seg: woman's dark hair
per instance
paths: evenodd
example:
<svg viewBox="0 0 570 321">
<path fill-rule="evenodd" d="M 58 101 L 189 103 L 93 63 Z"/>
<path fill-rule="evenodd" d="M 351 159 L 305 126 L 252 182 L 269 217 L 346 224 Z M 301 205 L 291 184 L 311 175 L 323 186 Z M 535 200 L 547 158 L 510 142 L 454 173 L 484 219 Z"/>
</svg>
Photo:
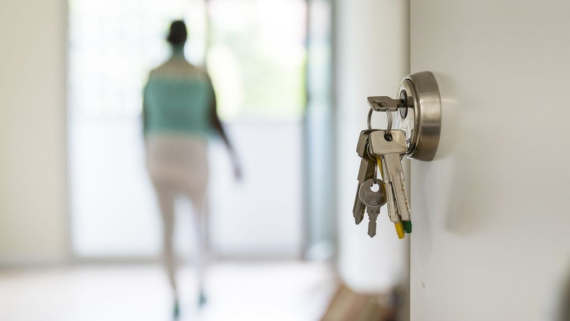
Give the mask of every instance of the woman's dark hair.
<svg viewBox="0 0 570 321">
<path fill-rule="evenodd" d="M 187 35 L 187 30 L 185 22 L 182 20 L 176 20 L 171 23 L 169 35 L 168 34 L 167 40 L 170 44 L 174 45 L 178 45 L 183 44 L 186 42 L 188 34 Z"/>
</svg>

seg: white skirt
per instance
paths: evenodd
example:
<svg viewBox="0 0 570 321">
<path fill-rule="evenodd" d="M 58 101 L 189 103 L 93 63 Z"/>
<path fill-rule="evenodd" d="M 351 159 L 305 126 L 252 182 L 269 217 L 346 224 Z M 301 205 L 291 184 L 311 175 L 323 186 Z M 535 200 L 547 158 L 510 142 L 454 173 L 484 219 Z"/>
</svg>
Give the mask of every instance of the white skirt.
<svg viewBox="0 0 570 321">
<path fill-rule="evenodd" d="M 147 166 L 151 178 L 154 184 L 165 185 L 169 185 L 186 192 L 195 193 L 201 193 L 205 192 L 207 186 L 209 173 L 208 160 L 208 144 L 205 138 L 189 136 L 175 135 L 152 135 L 146 138 Z"/>
</svg>

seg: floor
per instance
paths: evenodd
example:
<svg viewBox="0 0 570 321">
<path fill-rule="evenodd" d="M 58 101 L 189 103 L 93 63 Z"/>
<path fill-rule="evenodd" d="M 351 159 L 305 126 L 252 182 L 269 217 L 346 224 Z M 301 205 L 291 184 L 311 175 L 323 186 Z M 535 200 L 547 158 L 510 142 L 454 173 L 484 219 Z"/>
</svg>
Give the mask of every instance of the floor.
<svg viewBox="0 0 570 321">
<path fill-rule="evenodd" d="M 165 276 L 158 265 L 128 265 L 124 266 L 88 266 L 61 268 L 17 270 L 0 270 L 0 320 L 21 321 L 104 321 L 121 320 L 154 321 L 171 320 L 172 303 Z M 283 263 L 226 263 L 212 266 L 208 273 L 207 282 L 209 300 L 207 306 L 199 312 L 196 306 L 195 280 L 192 268 L 183 268 L 180 273 L 182 316 L 180 320 L 221 321 L 318 321 L 324 311 L 336 285 L 334 274 L 328 266 L 321 264 Z"/>
</svg>

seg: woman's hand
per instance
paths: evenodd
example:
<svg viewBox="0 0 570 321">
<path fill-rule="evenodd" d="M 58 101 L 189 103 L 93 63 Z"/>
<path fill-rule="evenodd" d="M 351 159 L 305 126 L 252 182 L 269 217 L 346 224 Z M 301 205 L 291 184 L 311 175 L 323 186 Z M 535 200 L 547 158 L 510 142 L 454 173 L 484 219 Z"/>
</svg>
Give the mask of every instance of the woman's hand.
<svg viewBox="0 0 570 321">
<path fill-rule="evenodd" d="M 243 174 L 242 167 L 235 153 L 232 153 L 232 161 L 234 177 L 237 182 L 241 182 L 243 178 Z"/>
<path fill-rule="evenodd" d="M 235 180 L 238 182 L 241 182 L 243 178 L 243 174 L 242 171 L 241 166 L 237 165 L 234 165 L 234 170 L 233 168 Z"/>
</svg>

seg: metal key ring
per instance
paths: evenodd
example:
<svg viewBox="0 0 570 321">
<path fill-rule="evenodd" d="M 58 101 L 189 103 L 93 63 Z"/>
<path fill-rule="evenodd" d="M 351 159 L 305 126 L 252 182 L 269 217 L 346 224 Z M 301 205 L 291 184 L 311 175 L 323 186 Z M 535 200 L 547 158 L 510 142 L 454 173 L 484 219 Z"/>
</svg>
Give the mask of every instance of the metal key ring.
<svg viewBox="0 0 570 321">
<path fill-rule="evenodd" d="M 391 133 L 392 125 L 393 121 L 392 116 L 392 112 L 388 110 L 386 110 L 388 121 L 388 123 L 386 131 L 386 135 L 390 135 Z M 371 121 L 372 115 L 374 111 L 371 107 L 370 109 L 367 118 L 367 125 L 369 130 L 372 130 Z"/>
<path fill-rule="evenodd" d="M 367 117 L 367 121 L 368 129 L 370 130 L 372 129 L 371 125 L 371 121 L 372 115 L 374 111 L 371 107 L 370 109 Z"/>
</svg>

